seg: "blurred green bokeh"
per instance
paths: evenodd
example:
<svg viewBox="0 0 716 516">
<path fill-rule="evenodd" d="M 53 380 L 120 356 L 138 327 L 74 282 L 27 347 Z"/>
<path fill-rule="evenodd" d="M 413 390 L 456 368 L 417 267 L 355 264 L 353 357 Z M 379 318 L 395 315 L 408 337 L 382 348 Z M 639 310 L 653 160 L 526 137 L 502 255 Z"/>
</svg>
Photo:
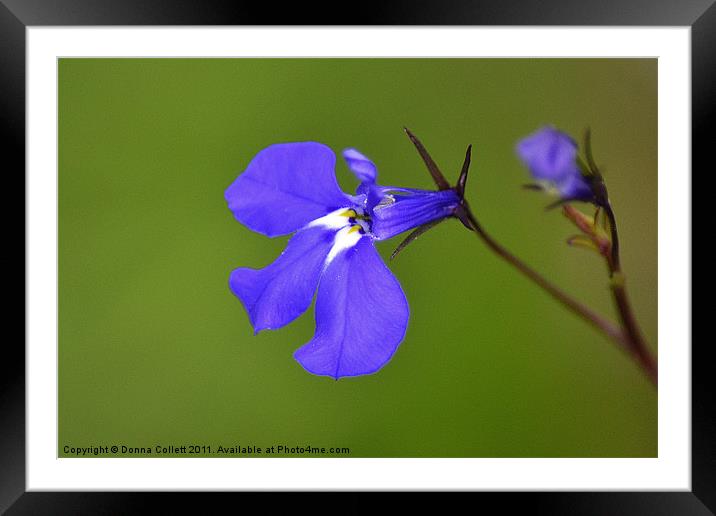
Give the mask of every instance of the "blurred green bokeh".
<svg viewBox="0 0 716 516">
<path fill-rule="evenodd" d="M 224 190 L 262 147 L 277 142 L 315 140 L 339 150 L 353 145 L 376 161 L 382 183 L 431 189 L 430 177 L 402 129 L 405 124 L 419 136 L 446 173 L 456 178 L 468 143 L 475 144 L 467 197 L 481 222 L 499 241 L 568 291 L 614 319 L 604 265 L 587 251 L 568 247 L 564 240 L 575 231 L 558 211 L 544 212 L 549 197 L 520 188 L 529 178 L 514 152 L 515 141 L 548 122 L 578 137 L 589 124 L 596 158 L 603 168 L 620 224 L 624 266 L 636 314 L 653 349 L 657 344 L 657 63 L 656 59 L 61 59 L 59 63 L 59 456 L 65 446 L 245 445 L 348 446 L 352 457 L 652 457 L 657 455 L 657 393 L 634 363 L 615 346 L 497 258 L 455 220 L 443 224 L 414 243 L 390 267 L 403 286 L 412 310 L 407 336 L 390 363 L 376 374 L 337 381 L 308 374 L 291 358 L 294 350 L 313 336 L 313 309 L 286 328 L 254 336 L 243 308 L 227 287 L 228 274 L 237 266 L 264 267 L 282 251 L 287 238 L 271 239 L 253 233 L 234 220 L 223 199 Z M 356 183 L 340 159 L 336 173 L 346 192 Z M 400 239 L 377 244 L 386 258 Z"/>
</svg>

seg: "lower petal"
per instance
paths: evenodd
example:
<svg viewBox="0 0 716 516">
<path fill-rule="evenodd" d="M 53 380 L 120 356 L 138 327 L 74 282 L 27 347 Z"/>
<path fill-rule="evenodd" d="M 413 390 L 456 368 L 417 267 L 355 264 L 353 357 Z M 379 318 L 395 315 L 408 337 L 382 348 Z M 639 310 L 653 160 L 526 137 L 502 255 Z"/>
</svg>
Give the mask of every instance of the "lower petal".
<svg viewBox="0 0 716 516">
<path fill-rule="evenodd" d="M 397 280 L 385 265 L 369 237 L 361 237 L 357 244 L 343 251 L 332 260 L 321 277 L 316 304 L 316 331 L 313 339 L 295 352 L 294 357 L 309 372 L 336 378 L 374 373 L 389 361 L 404 337 L 408 323 L 409 313 L 407 301 Z"/>
<path fill-rule="evenodd" d="M 327 256 L 333 244 L 337 229 L 323 226 L 313 226 L 300 230 L 290 239 L 284 252 L 270 265 L 262 269 L 237 268 L 231 274 L 229 282 L 231 290 L 241 301 L 247 311 L 255 333 L 265 329 L 277 329 L 289 323 L 299 316 L 310 306 Z"/>
</svg>

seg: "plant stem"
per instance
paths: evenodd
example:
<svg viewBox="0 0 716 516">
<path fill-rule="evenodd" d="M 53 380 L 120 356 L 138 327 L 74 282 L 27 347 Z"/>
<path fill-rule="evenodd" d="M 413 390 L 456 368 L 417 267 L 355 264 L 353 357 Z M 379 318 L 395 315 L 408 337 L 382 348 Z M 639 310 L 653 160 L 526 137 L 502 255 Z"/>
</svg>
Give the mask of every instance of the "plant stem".
<svg viewBox="0 0 716 516">
<path fill-rule="evenodd" d="M 606 215 L 609 222 L 611 238 L 611 260 L 608 262 L 611 274 L 620 270 L 620 251 L 619 238 L 616 223 L 616 218 L 610 203 L 607 201 L 603 207 Z"/>
<path fill-rule="evenodd" d="M 629 350 L 639 362 L 653 383 L 657 385 L 658 375 L 658 367 L 656 359 L 649 350 L 646 342 L 636 320 L 627 294 L 624 276 L 621 271 L 619 252 L 619 241 L 615 215 L 609 202 L 606 202 L 604 208 L 609 221 L 612 245 L 611 259 L 607 261 L 612 279 L 611 288 L 619 317 L 625 333 Z"/>
<path fill-rule="evenodd" d="M 657 362 L 650 353 L 642 336 L 630 306 L 620 268 L 619 242 L 614 213 L 608 201 L 606 189 L 592 157 L 589 131 L 584 138 L 589 167 L 600 180 L 600 205 L 604 208 L 610 224 L 611 234 L 611 253 L 605 256 L 612 279 L 612 290 L 621 322 L 621 327 L 617 326 L 551 283 L 499 244 L 483 229 L 470 209 L 464 197 L 464 190 L 471 157 L 472 146 L 468 146 L 458 184 L 454 189 L 461 201 L 455 215 L 464 225 L 473 231 L 494 252 L 534 282 L 571 311 L 611 338 L 625 350 L 633 355 L 655 386 L 657 382 Z M 423 160 L 439 190 L 445 190 L 451 188 L 449 183 L 419 139 L 409 129 L 403 128 Z M 400 244 L 391 257 L 393 258 L 412 241 L 438 223 L 428 223 L 416 229 Z"/>
<path fill-rule="evenodd" d="M 481 226 L 464 200 L 462 207 L 465 216 L 475 234 L 494 252 L 518 270 L 577 315 L 604 333 L 627 350 L 630 350 L 625 333 L 615 325 L 580 302 L 574 299 L 562 290 L 550 282 L 515 256 L 491 237 Z"/>
</svg>

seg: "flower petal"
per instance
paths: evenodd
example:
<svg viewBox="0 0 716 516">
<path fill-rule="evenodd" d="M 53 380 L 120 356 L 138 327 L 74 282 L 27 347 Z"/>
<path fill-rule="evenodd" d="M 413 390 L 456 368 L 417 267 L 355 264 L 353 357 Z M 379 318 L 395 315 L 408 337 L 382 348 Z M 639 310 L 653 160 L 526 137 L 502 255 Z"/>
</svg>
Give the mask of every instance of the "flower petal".
<svg viewBox="0 0 716 516">
<path fill-rule="evenodd" d="M 288 234 L 302 227 L 307 223 L 347 204 L 347 196 L 340 190 L 335 177 L 335 155 L 329 147 L 314 141 L 271 145 L 259 152 L 249 164 L 247 168 L 226 190 L 225 198 L 236 219 L 251 229 L 271 237 Z"/>
<path fill-rule="evenodd" d="M 377 169 L 373 162 L 354 148 L 348 148 L 343 151 L 343 156 L 349 168 L 362 183 L 374 183 L 377 177 Z"/>
<path fill-rule="evenodd" d="M 311 226 L 297 232 L 289 241 L 285 250 L 272 264 L 262 269 L 237 268 L 231 273 L 229 283 L 232 292 L 240 299 L 248 314 L 255 333 L 265 329 L 275 329 L 288 324 L 304 312 L 311 304 L 324 264 L 333 244 L 337 229 L 323 226 Z"/>
<path fill-rule="evenodd" d="M 433 191 L 421 190 L 397 189 L 392 193 L 386 188 L 380 203 L 372 208 L 372 232 L 377 239 L 383 240 L 426 223 L 442 218 L 452 216 L 460 202 L 458 195 L 452 190 Z"/>
<path fill-rule="evenodd" d="M 560 181 L 571 175 L 579 172 L 576 162 L 577 150 L 577 144 L 571 137 L 551 126 L 547 126 L 519 141 L 517 145 L 517 153 L 529 169 L 534 178 L 540 180 Z"/>
<path fill-rule="evenodd" d="M 294 357 L 309 372 L 336 378 L 374 373 L 390 360 L 405 335 L 409 314 L 407 301 L 397 280 L 388 269 L 375 249 L 370 237 L 362 237 L 356 244 L 337 255 L 323 273 L 319 287 L 316 304 L 316 331 L 313 339 L 295 352 Z"/>
<path fill-rule="evenodd" d="M 577 173 L 569 176 L 559 183 L 555 184 L 560 193 L 560 196 L 564 199 L 582 200 L 587 201 L 591 200 L 594 196 L 591 188 L 585 179 L 581 174 Z"/>
</svg>

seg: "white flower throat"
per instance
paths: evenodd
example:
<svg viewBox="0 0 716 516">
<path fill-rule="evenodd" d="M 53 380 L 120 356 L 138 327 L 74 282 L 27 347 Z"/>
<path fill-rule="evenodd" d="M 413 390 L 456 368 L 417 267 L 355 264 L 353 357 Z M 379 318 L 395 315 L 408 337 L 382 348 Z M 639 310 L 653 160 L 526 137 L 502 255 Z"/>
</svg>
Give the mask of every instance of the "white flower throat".
<svg viewBox="0 0 716 516">
<path fill-rule="evenodd" d="M 320 227 L 328 229 L 338 230 L 335 235 L 333 244 L 327 256 L 324 267 L 328 266 L 334 258 L 344 251 L 356 245 L 362 236 L 370 235 L 370 219 L 366 216 L 361 208 L 341 208 L 309 223 L 306 227 Z"/>
</svg>

